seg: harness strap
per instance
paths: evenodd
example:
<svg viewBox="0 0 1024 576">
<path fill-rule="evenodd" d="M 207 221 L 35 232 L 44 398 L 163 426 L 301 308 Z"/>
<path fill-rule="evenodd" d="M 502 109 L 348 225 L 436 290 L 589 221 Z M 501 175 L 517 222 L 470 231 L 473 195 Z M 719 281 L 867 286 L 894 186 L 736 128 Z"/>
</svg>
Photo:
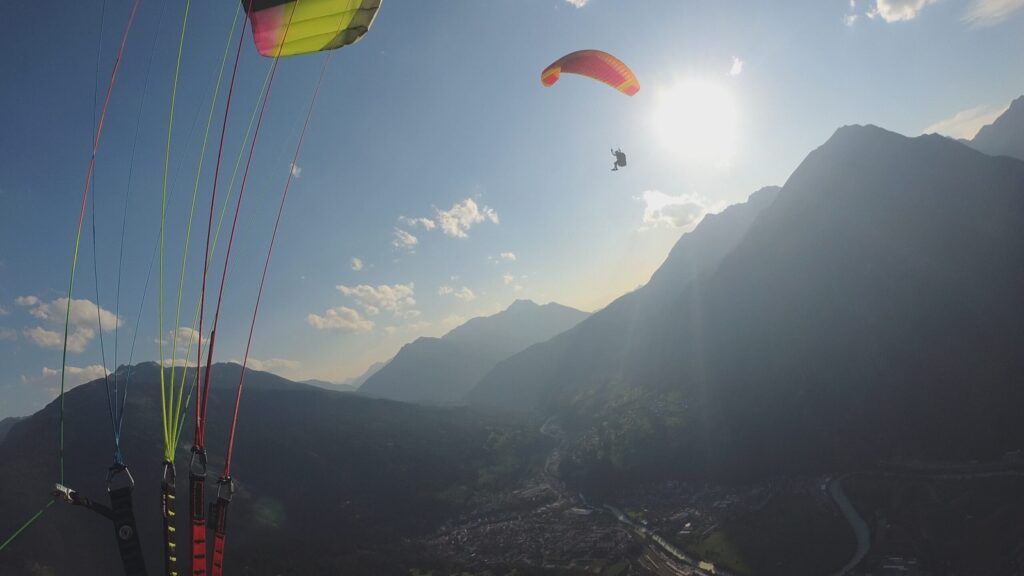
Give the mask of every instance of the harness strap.
<svg viewBox="0 0 1024 576">
<path fill-rule="evenodd" d="M 215 503 L 211 504 L 210 509 L 214 532 L 214 547 L 212 563 L 212 576 L 223 576 L 223 565 L 226 540 L 227 522 L 229 506 L 234 492 L 234 483 L 230 477 L 221 477 L 218 481 L 218 495 Z"/>
<path fill-rule="evenodd" d="M 206 454 L 204 449 L 193 448 L 193 453 L 189 476 L 190 490 L 190 512 L 192 532 L 192 557 L 191 572 L 193 576 L 207 576 L 207 547 L 206 543 L 207 533 L 205 489 L 206 473 Z"/>
<path fill-rule="evenodd" d="M 133 509 L 132 496 L 133 486 L 126 486 L 109 491 L 114 530 L 126 576 L 143 576 L 147 575 L 135 517 Z"/>
<path fill-rule="evenodd" d="M 161 507 L 163 520 L 164 534 L 165 572 L 166 576 L 178 576 L 177 563 L 176 514 L 176 474 L 173 463 L 167 461 L 163 462 L 164 469 L 163 478 L 161 484 Z"/>
</svg>

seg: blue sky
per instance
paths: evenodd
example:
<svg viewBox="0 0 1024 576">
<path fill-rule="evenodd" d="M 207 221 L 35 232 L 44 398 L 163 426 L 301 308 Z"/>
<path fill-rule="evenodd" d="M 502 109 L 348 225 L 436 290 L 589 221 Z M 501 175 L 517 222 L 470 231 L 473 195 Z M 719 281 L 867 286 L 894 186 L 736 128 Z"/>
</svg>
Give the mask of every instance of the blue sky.
<svg viewBox="0 0 1024 576">
<path fill-rule="evenodd" d="M 422 335 L 439 335 L 470 317 L 499 311 L 518 298 L 560 302 L 591 311 L 645 282 L 677 239 L 704 214 L 742 200 L 762 185 L 781 184 L 807 153 L 843 124 L 872 123 L 912 136 L 930 130 L 967 137 L 1024 90 L 1024 0 L 895 0 L 755 3 L 675 0 L 489 0 L 386 1 L 371 32 L 359 43 L 336 52 L 330 64 L 282 223 L 253 348 L 254 365 L 297 378 L 343 379 L 393 355 L 402 344 Z M 77 217 L 93 128 L 97 48 L 104 13 L 99 72 L 101 97 L 131 3 L 127 0 L 87 0 L 53 8 L 48 2 L 10 4 L 0 58 L 0 338 L 0 417 L 31 413 L 53 398 L 58 380 L 62 315 Z M 104 309 L 107 365 L 113 364 L 113 324 L 118 323 L 118 362 L 126 360 L 157 232 L 171 82 L 184 2 L 143 1 L 115 89 L 95 171 L 96 255 L 87 216 L 77 280 L 69 383 L 102 374 L 95 302 Z M 242 210 L 216 352 L 221 360 L 240 359 L 272 222 L 323 54 L 283 59 L 272 92 Z M 185 43 L 172 141 L 165 281 L 165 338 L 170 335 L 188 209 L 212 85 L 236 3 L 194 1 Z M 631 99 L 594 82 L 566 76 L 549 90 L 539 85 L 540 70 L 559 56 L 580 48 L 603 48 L 628 62 L 640 79 L 642 91 Z M 247 36 L 229 122 L 221 195 L 270 60 L 257 56 Z M 221 101 L 202 179 L 180 324 L 187 327 L 195 306 Z M 157 358 L 156 270 L 141 315 L 135 361 Z M 115 314 L 120 227 L 137 120 L 139 135 L 133 171 L 120 300 Z M 629 167 L 612 174 L 609 146 L 629 153 Z M 693 85 L 710 87 L 710 99 L 686 100 Z M 151 48 L 153 53 L 149 90 L 140 112 Z M 699 152 L 722 149 L 710 160 Z"/>
</svg>

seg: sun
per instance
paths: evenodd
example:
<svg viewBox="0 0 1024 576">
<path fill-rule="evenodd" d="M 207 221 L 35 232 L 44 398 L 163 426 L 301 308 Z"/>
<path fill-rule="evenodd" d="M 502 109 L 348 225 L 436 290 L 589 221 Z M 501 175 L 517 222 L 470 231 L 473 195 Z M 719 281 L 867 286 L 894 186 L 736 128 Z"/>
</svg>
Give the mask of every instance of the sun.
<svg viewBox="0 0 1024 576">
<path fill-rule="evenodd" d="M 695 79 L 684 81 L 656 93 L 656 100 L 651 119 L 654 132 L 661 146 L 671 154 L 690 164 L 722 168 L 729 166 L 736 150 L 737 112 L 734 100 L 729 91 L 717 84 L 704 80 Z"/>
</svg>

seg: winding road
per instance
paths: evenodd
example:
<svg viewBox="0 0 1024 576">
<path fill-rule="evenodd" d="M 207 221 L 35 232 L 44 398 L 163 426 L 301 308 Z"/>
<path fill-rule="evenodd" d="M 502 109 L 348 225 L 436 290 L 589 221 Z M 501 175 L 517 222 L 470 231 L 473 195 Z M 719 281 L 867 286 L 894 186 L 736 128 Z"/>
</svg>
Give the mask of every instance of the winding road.
<svg viewBox="0 0 1024 576">
<path fill-rule="evenodd" d="M 833 574 L 833 576 L 844 576 L 864 559 L 870 548 L 870 530 L 867 524 L 854 507 L 843 490 L 842 481 L 848 476 L 843 476 L 833 480 L 828 486 L 828 490 L 833 499 L 848 522 L 856 537 L 857 545 L 854 555 L 842 568 Z"/>
</svg>

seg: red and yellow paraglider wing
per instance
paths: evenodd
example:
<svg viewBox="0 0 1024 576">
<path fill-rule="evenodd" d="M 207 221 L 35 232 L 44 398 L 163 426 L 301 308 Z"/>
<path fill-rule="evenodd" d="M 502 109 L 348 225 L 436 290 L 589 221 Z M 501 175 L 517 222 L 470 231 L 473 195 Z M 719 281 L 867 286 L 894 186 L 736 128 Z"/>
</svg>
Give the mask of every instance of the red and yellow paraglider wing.
<svg viewBox="0 0 1024 576">
<path fill-rule="evenodd" d="M 249 16 L 252 24 L 254 41 L 260 54 L 268 57 L 295 55 L 338 48 L 354 43 L 367 33 L 383 0 L 241 0 L 243 7 L 248 8 L 251 1 L 252 7 Z"/>
<path fill-rule="evenodd" d="M 542 72 L 541 79 L 543 85 L 549 87 L 555 84 L 563 72 L 581 75 L 600 81 L 629 96 L 636 94 L 640 88 L 638 80 L 630 68 L 619 59 L 605 52 L 597 50 L 581 50 L 559 58 Z"/>
</svg>

